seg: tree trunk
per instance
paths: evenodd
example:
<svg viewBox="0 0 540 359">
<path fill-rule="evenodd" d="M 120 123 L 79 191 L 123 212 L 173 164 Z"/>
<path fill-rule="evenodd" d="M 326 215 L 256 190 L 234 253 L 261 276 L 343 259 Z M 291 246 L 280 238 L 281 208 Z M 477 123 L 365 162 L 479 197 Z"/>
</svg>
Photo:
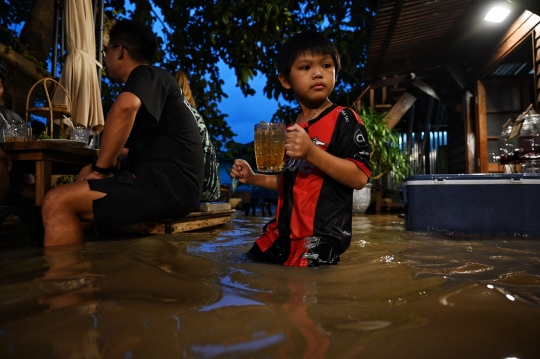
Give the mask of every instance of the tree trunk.
<svg viewBox="0 0 540 359">
<path fill-rule="evenodd" d="M 53 42 L 54 12 L 54 6 L 55 0 L 35 0 L 24 26 L 20 34 L 20 42 L 37 62 L 42 63 L 44 68 L 46 68 L 46 64 Z M 24 118 L 26 115 L 26 101 L 28 92 L 36 80 L 24 72 L 19 69 L 17 65 L 8 64 L 8 75 L 6 81 L 6 92 L 12 94 L 12 110 Z M 16 49 L 21 53 L 24 52 L 20 49 Z"/>
</svg>

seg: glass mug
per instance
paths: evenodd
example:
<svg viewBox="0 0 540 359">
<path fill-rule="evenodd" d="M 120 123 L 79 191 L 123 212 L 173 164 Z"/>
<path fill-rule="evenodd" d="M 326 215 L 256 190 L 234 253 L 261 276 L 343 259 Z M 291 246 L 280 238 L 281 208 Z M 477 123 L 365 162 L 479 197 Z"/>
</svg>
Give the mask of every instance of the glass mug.
<svg viewBox="0 0 540 359">
<path fill-rule="evenodd" d="M 31 127 L 27 126 L 24 122 L 8 123 L 6 122 L 3 128 L 3 142 L 20 142 L 25 141 L 25 137 L 28 130 L 29 141 L 31 139 Z"/>
<path fill-rule="evenodd" d="M 254 126 L 254 142 L 256 162 L 258 171 L 262 173 L 278 173 L 282 171 L 284 165 L 283 161 L 284 159 L 286 131 L 282 123 L 270 123 L 262 121 Z"/>
<path fill-rule="evenodd" d="M 88 145 L 89 141 L 89 129 L 83 126 L 77 125 L 76 125 L 71 128 L 70 139 L 73 141 L 82 142 Z"/>
</svg>

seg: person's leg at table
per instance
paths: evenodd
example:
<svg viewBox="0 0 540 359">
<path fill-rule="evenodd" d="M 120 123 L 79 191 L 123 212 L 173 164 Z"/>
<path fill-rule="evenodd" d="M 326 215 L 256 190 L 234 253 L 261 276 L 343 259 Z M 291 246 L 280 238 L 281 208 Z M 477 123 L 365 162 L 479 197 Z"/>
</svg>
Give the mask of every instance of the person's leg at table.
<svg viewBox="0 0 540 359">
<path fill-rule="evenodd" d="M 0 205 L 2 205 L 4 201 L 5 196 L 9 188 L 10 180 L 10 174 L 8 169 L 6 163 L 0 160 Z"/>
<path fill-rule="evenodd" d="M 93 222 L 94 217 L 93 212 L 93 201 L 100 198 L 105 197 L 105 193 L 90 190 L 89 186 L 87 181 L 79 181 L 66 184 L 54 188 L 45 195 L 42 211 L 43 221 L 45 231 L 44 246 L 52 246 L 84 242 L 84 231 L 83 222 Z"/>
<path fill-rule="evenodd" d="M 11 161 L 8 155 L 0 148 L 0 205 L 2 205 L 4 201 L 5 197 L 10 185 L 10 179 Z M 1 82 L 0 87 L 1 89 Z"/>
<path fill-rule="evenodd" d="M 62 185 L 51 190 L 45 196 L 42 212 L 45 230 L 44 245 L 49 246 L 61 245 L 82 242 L 84 238 L 84 222 L 92 222 L 99 226 L 124 225 L 150 221 L 159 221 L 171 218 L 182 218 L 194 209 L 189 196 L 172 201 L 164 196 L 154 184 L 142 176 L 135 176 L 131 171 L 124 171 L 116 176 L 99 180 L 79 181 Z"/>
</svg>

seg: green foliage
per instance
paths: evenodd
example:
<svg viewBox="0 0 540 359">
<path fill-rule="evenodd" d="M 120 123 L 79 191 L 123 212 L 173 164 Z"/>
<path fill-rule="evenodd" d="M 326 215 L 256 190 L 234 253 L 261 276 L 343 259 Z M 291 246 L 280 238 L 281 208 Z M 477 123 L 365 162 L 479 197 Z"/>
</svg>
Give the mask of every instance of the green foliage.
<svg viewBox="0 0 540 359">
<path fill-rule="evenodd" d="M 182 69 L 189 75 L 192 91 L 218 150 L 230 143 L 234 134 L 226 122 L 227 115 L 219 112 L 219 102 L 228 96 L 222 90 L 224 83 L 220 76 L 218 64 L 223 63 L 233 69 L 236 75 L 236 84 L 246 96 L 254 95 L 254 91 L 250 84 L 254 77 L 263 74 L 268 80 L 263 92 L 270 99 L 293 101 L 293 94 L 283 89 L 277 78 L 275 58 L 282 42 L 296 32 L 306 29 L 317 29 L 326 33 L 336 44 L 340 52 L 343 70 L 338 78 L 338 83 L 331 99 L 338 104 L 348 105 L 363 91 L 361 81 L 369 31 L 374 15 L 376 0 L 349 0 L 345 1 L 323 0 L 291 2 L 287 0 L 269 0 L 261 1 L 241 0 L 211 1 L 189 0 L 130 0 L 136 10 L 121 13 L 125 16 L 152 23 L 158 21 L 163 28 L 163 52 L 161 65 L 171 71 Z M 106 4 L 108 12 L 119 8 L 123 0 L 107 0 Z M 152 9 L 152 2 L 161 13 L 162 24 Z"/>
<path fill-rule="evenodd" d="M 384 116 L 385 114 L 378 113 L 366 107 L 363 107 L 358 113 L 362 120 L 366 128 L 368 135 L 368 140 L 372 151 L 370 155 L 370 162 L 372 169 L 372 173 L 371 182 L 375 181 L 383 176 L 391 173 L 397 182 L 401 182 L 410 174 L 411 168 L 408 156 L 400 150 L 398 134 L 392 129 L 388 129 Z"/>
<path fill-rule="evenodd" d="M 25 21 L 30 11 L 31 6 L 34 0 L 9 0 L 0 2 L 0 14 L 3 14 L 0 18 L 0 26 L 7 28 L 10 23 L 18 24 Z M 0 36 L 0 41 L 4 43 L 2 38 Z"/>
<path fill-rule="evenodd" d="M 234 134 L 227 122 L 227 115 L 219 111 L 219 102 L 228 96 L 223 90 L 224 83 L 219 70 L 221 64 L 228 66 L 236 73 L 235 85 L 239 87 L 246 97 L 255 93 L 250 84 L 255 77 L 262 75 L 268 80 L 264 90 L 266 97 L 278 100 L 293 101 L 292 93 L 283 89 L 277 78 L 275 59 L 281 43 L 295 33 L 309 28 L 323 31 L 335 42 L 342 59 L 342 68 L 335 90 L 331 96 L 332 101 L 341 105 L 350 105 L 362 91 L 363 85 L 361 81 L 368 40 L 377 0 L 303 0 L 299 1 L 277 0 L 254 1 L 247 0 L 105 0 L 106 15 L 111 19 L 132 18 L 163 29 L 160 35 L 161 50 L 156 64 L 173 72 L 181 69 L 188 74 L 194 97 L 204 118 L 217 151 L 235 149 Z M 0 5 L 1 13 L 8 15 L 0 23 L 4 28 L 30 20 L 29 14 L 32 5 L 36 0 L 9 0 L 7 4 Z M 104 108 L 107 112 L 111 96 L 118 92 L 115 87 L 107 91 L 103 85 Z M 292 107 L 285 105 L 278 110 L 278 117 L 287 118 L 292 116 Z M 39 19 L 44 22 L 53 19 Z"/>
<path fill-rule="evenodd" d="M 74 182 L 76 180 L 76 176 L 74 175 L 63 175 L 59 177 L 56 182 L 56 185 L 62 185 L 60 184 L 70 183 Z"/>
</svg>

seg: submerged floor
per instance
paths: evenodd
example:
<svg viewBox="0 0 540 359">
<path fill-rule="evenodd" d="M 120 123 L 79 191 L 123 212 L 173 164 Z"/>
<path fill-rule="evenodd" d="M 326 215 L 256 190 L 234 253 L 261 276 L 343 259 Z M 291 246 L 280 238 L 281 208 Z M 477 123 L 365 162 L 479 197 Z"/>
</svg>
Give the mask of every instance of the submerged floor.
<svg viewBox="0 0 540 359">
<path fill-rule="evenodd" d="M 403 220 L 393 216 L 355 216 L 352 247 L 342 256 L 342 265 L 317 268 L 291 268 L 250 262 L 244 255 L 269 218 L 247 217 L 237 212 L 231 224 L 207 231 L 129 239 L 104 239 L 79 246 L 48 251 L 33 246 L 3 228 L 0 255 L 0 357 L 5 358 L 436 358 L 534 358 L 540 351 L 537 329 L 540 322 L 540 240 L 508 237 L 462 237 L 433 233 L 413 233 L 404 231 Z"/>
</svg>

